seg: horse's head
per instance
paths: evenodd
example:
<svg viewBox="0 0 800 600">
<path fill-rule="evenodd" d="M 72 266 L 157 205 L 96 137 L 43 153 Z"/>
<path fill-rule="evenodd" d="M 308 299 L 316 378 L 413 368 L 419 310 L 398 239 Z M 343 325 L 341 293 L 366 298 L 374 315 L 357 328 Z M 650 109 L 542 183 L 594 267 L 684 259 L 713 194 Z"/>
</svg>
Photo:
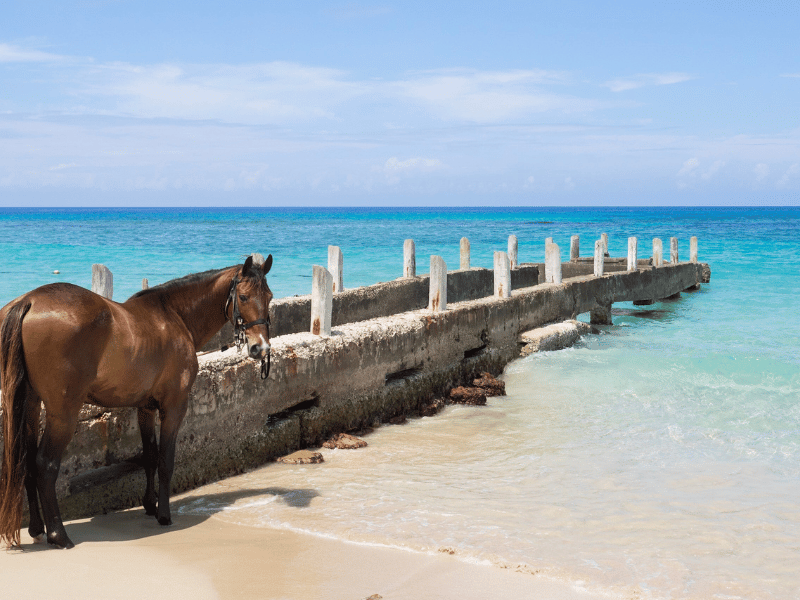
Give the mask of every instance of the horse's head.
<svg viewBox="0 0 800 600">
<path fill-rule="evenodd" d="M 269 307 L 273 295 L 266 281 L 266 275 L 271 269 L 273 258 L 271 253 L 261 265 L 255 262 L 250 255 L 232 281 L 228 301 L 225 308 L 226 317 L 233 323 L 237 340 L 246 343 L 250 358 L 266 360 L 270 354 Z"/>
</svg>

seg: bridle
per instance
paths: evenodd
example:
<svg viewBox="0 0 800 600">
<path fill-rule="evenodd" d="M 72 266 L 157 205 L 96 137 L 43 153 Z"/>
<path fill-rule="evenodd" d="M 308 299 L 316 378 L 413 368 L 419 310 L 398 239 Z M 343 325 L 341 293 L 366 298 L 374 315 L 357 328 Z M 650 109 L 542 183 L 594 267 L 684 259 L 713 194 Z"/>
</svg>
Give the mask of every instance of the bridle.
<svg viewBox="0 0 800 600">
<path fill-rule="evenodd" d="M 224 314 L 226 321 L 228 318 L 228 309 L 232 306 L 230 321 L 232 323 L 234 331 L 234 343 L 239 351 L 247 344 L 246 330 L 257 325 L 265 325 L 267 330 L 267 337 L 269 340 L 269 332 L 270 318 L 268 312 L 266 317 L 245 323 L 239 310 L 238 300 L 237 287 L 241 280 L 238 276 L 233 278 L 230 285 L 229 292 L 224 308 Z M 267 379 L 270 371 L 271 359 L 271 349 L 267 351 L 267 356 L 261 360 L 261 379 Z"/>
</svg>

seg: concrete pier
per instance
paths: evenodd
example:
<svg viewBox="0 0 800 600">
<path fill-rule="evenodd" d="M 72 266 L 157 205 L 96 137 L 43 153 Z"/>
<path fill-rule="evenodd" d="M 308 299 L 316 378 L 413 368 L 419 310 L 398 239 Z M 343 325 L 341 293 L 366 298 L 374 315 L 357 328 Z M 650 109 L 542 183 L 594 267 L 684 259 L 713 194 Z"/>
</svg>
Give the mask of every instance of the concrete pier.
<svg viewBox="0 0 800 600">
<path fill-rule="evenodd" d="M 695 235 L 690 238 L 690 262 L 694 263 L 698 263 L 698 239 Z"/>
<path fill-rule="evenodd" d="M 560 284 L 562 281 L 562 276 L 560 248 L 557 244 L 550 243 L 546 245 L 546 256 L 545 263 L 546 281 L 549 283 L 553 283 Z"/>
<path fill-rule="evenodd" d="M 435 313 L 447 310 L 447 269 L 446 264 L 442 257 L 433 255 L 430 260 L 429 308 L 429 310 Z"/>
<path fill-rule="evenodd" d="M 275 299 L 271 305 L 272 333 L 272 366 L 268 380 L 261 381 L 259 364 L 233 349 L 198 356 L 200 370 L 190 397 L 188 414 L 179 432 L 173 493 L 253 467 L 299 448 L 316 447 L 336 432 L 349 431 L 414 411 L 485 370 L 496 374 L 519 355 L 521 333 L 589 313 L 592 323 L 610 323 L 613 302 L 638 302 L 668 297 L 708 280 L 711 268 L 701 263 L 667 264 L 655 269 L 650 260 L 637 260 L 637 271 L 627 271 L 627 258 L 604 258 L 608 271 L 595 278 L 591 258 L 561 264 L 564 276 L 561 285 L 538 285 L 539 267 L 523 264 L 512 272 L 506 252 L 497 252 L 494 271 L 477 268 L 449 273 L 441 260 L 446 283 L 443 310 L 430 310 L 430 282 L 438 279 L 432 262 L 431 275 L 397 280 L 333 294 L 333 278 L 327 269 L 315 265 L 311 296 Z M 137 458 L 142 451 L 135 409 L 106 409 L 88 405 L 82 410 L 77 432 L 64 457 L 58 491 L 65 519 L 84 516 L 140 504 L 145 480 Z M 320 320 L 315 328 L 313 314 Z"/>
<path fill-rule="evenodd" d="M 498 298 L 509 298 L 511 295 L 511 263 L 506 252 L 495 251 L 494 256 L 494 296 Z"/>
<path fill-rule="evenodd" d="M 416 277 L 416 268 L 415 245 L 413 239 L 407 239 L 404 243 L 404 258 L 403 277 L 410 278 Z"/>
<path fill-rule="evenodd" d="M 662 240 L 658 238 L 653 238 L 653 262 L 654 266 L 659 267 L 663 265 L 663 249 Z"/>
<path fill-rule="evenodd" d="M 311 333 L 315 335 L 327 336 L 331 336 L 333 290 L 334 282 L 332 274 L 322 266 L 314 265 L 312 279 L 311 314 Z"/>
<path fill-rule="evenodd" d="M 593 273 L 595 277 L 601 277 L 604 273 L 604 263 L 605 255 L 603 241 L 601 240 L 596 240 L 595 244 L 594 261 L 594 269 Z"/>
<path fill-rule="evenodd" d="M 510 264 L 510 269 L 516 269 L 518 266 L 518 239 L 516 235 L 510 235 L 508 239 L 508 257 Z"/>
<path fill-rule="evenodd" d="M 679 260 L 678 237 L 670 237 L 670 262 L 673 264 L 678 264 Z"/>
<path fill-rule="evenodd" d="M 570 241 L 570 261 L 577 260 L 580 256 L 580 240 L 578 235 L 572 235 Z"/>
<path fill-rule="evenodd" d="M 466 270 L 470 269 L 470 244 L 468 238 L 462 237 L 460 241 L 460 270 Z"/>
<path fill-rule="evenodd" d="M 637 264 L 638 260 L 637 255 L 637 251 L 638 241 L 636 237 L 628 237 L 627 271 L 637 271 Z"/>
<path fill-rule="evenodd" d="M 344 290 L 343 283 L 343 257 L 341 249 L 337 246 L 328 246 L 328 270 L 331 274 L 333 279 L 333 293 L 339 293 Z"/>
</svg>

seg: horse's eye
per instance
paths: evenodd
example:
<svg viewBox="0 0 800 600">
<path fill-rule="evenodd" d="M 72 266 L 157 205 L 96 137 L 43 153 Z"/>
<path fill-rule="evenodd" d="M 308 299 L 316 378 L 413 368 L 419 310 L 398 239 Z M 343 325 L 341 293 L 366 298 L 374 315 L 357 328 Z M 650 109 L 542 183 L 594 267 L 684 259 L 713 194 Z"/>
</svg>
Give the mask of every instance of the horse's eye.
<svg viewBox="0 0 800 600">
<path fill-rule="evenodd" d="M 239 297 L 240 301 L 242 302 L 246 302 L 248 301 L 248 297 L 245 295 L 240 294 Z"/>
</svg>

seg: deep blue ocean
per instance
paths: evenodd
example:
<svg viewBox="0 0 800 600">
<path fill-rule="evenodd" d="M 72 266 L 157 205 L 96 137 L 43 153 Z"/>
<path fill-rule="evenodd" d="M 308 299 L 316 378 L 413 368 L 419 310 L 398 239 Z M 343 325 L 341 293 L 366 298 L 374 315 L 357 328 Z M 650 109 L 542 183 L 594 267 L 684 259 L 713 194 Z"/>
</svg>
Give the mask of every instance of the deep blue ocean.
<svg viewBox="0 0 800 600">
<path fill-rule="evenodd" d="M 711 282 L 696 292 L 650 306 L 614 305 L 613 322 L 568 350 L 538 354 L 511 363 L 504 372 L 509 397 L 490 400 L 488 407 L 449 407 L 439 416 L 376 430 L 363 453 L 328 453 L 324 469 L 271 465 L 250 474 L 254 486 L 316 489 L 303 511 L 273 495 L 222 510 L 199 503 L 183 508 L 254 526 L 289 528 L 361 543 L 390 545 L 428 553 L 447 546 L 463 559 L 525 569 L 612 597 L 685 598 L 800 598 L 800 323 L 800 208 L 663 208 L 303 209 L 0 209 L 1 303 L 50 281 L 68 281 L 90 288 L 92 263 L 106 264 L 114 274 L 114 300 L 122 301 L 140 289 L 145 276 L 152 285 L 193 272 L 233 265 L 254 251 L 275 256 L 268 281 L 276 297 L 310 293 L 312 264 L 327 265 L 327 245 L 339 245 L 344 253 L 344 287 L 356 287 L 401 277 L 404 239 L 415 239 L 418 273 L 428 272 L 428 255 L 441 254 L 451 269 L 458 268 L 460 237 L 471 240 L 472 266 L 492 267 L 493 251 L 506 249 L 509 234 L 518 236 L 520 262 L 543 262 L 545 238 L 552 236 L 566 257 L 571 235 L 580 234 L 582 255 L 592 255 L 594 240 L 607 232 L 611 256 L 627 256 L 627 236 L 638 236 L 640 258 L 650 255 L 652 238 L 679 238 L 680 260 L 689 260 L 689 237 L 699 238 L 699 260 L 711 264 Z"/>
</svg>

